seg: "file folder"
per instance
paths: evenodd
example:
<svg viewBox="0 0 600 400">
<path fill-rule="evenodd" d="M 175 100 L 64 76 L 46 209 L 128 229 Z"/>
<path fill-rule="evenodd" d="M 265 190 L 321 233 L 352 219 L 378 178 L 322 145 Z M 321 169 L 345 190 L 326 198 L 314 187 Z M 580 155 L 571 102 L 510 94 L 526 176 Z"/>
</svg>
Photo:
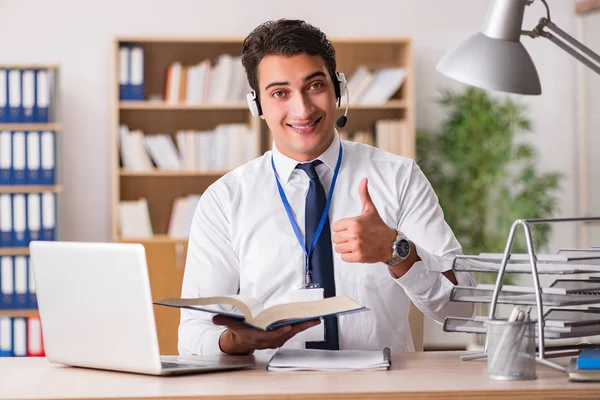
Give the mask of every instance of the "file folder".
<svg viewBox="0 0 600 400">
<path fill-rule="evenodd" d="M 13 356 L 13 339 L 12 334 L 13 330 L 12 325 L 12 318 L 8 317 L 0 317 L 0 356 L 5 357 L 9 357 Z"/>
<path fill-rule="evenodd" d="M 50 92 L 50 79 L 48 70 L 38 70 L 36 74 L 36 117 L 38 123 L 49 123 Z"/>
<path fill-rule="evenodd" d="M 40 147 L 41 143 L 40 133 L 36 131 L 31 131 L 26 134 L 27 139 L 26 148 L 27 159 L 26 166 L 26 184 L 35 185 L 40 184 L 41 179 L 40 175 L 41 159 L 41 151 Z"/>
<path fill-rule="evenodd" d="M 22 122 L 22 112 L 21 79 L 21 71 L 17 69 L 12 69 L 8 71 L 8 99 L 9 111 L 7 121 L 9 123 L 18 123 Z"/>
<path fill-rule="evenodd" d="M 129 91 L 129 58 L 130 48 L 125 46 L 119 47 L 119 100 L 130 100 Z"/>
<path fill-rule="evenodd" d="M 130 94 L 130 99 L 140 101 L 144 99 L 144 56 L 142 47 L 137 46 L 130 49 L 130 72 L 129 76 Z"/>
<path fill-rule="evenodd" d="M 41 226 L 42 222 L 41 217 L 41 198 L 39 193 L 31 193 L 27 195 L 27 225 L 29 236 L 29 241 L 37 240 L 41 240 Z"/>
<path fill-rule="evenodd" d="M 28 286 L 27 282 L 28 276 L 27 264 L 25 256 L 15 256 L 13 260 L 14 264 L 14 287 L 15 299 L 14 308 L 19 309 L 28 309 Z"/>
<path fill-rule="evenodd" d="M 27 357 L 27 327 L 26 318 L 22 317 L 14 317 L 13 320 L 13 357 Z"/>
<path fill-rule="evenodd" d="M 41 133 L 41 174 L 40 183 L 43 185 L 54 185 L 55 181 L 55 132 L 51 131 L 45 131 Z"/>
<path fill-rule="evenodd" d="M 11 185 L 12 181 L 12 133 L 9 131 L 1 131 L 0 134 L 0 185 Z"/>
<path fill-rule="evenodd" d="M 35 122 L 34 108 L 35 108 L 35 70 L 22 70 L 22 122 L 27 123 L 31 123 Z"/>
<path fill-rule="evenodd" d="M 13 232 L 12 225 L 13 227 L 12 219 L 13 215 L 12 210 L 12 201 L 11 194 L 0 194 L 0 247 L 12 247 L 12 238 Z"/>
<path fill-rule="evenodd" d="M 8 75 L 6 69 L 0 69 L 0 123 L 7 123 L 8 98 Z"/>
<path fill-rule="evenodd" d="M 28 272 L 28 288 L 29 304 L 29 308 L 33 309 L 37 309 L 38 306 L 37 301 L 37 294 L 34 276 L 33 273 L 33 268 L 29 256 L 26 257 Z"/>
<path fill-rule="evenodd" d="M 42 240 L 51 241 L 55 240 L 55 217 L 56 213 L 55 208 L 55 198 L 53 193 L 42 193 Z"/>
<path fill-rule="evenodd" d="M 17 185 L 22 185 L 26 184 L 25 172 L 26 166 L 26 143 L 25 132 L 21 131 L 16 132 L 12 132 L 12 145 L 13 175 L 13 180 L 12 184 Z"/>
<path fill-rule="evenodd" d="M 1 308 L 6 309 L 13 309 L 15 304 L 14 273 L 13 256 L 2 256 L 0 259 L 0 278 Z"/>
<path fill-rule="evenodd" d="M 27 247 L 29 243 L 27 228 L 27 210 L 25 194 L 13 194 L 13 206 L 12 204 L 13 212 L 13 247 Z"/>
<path fill-rule="evenodd" d="M 41 324 L 39 317 L 30 317 L 26 320 L 28 324 L 27 329 L 28 338 L 27 336 L 27 349 L 28 347 L 27 355 L 30 357 L 43 357 L 45 354 L 43 343 Z"/>
</svg>

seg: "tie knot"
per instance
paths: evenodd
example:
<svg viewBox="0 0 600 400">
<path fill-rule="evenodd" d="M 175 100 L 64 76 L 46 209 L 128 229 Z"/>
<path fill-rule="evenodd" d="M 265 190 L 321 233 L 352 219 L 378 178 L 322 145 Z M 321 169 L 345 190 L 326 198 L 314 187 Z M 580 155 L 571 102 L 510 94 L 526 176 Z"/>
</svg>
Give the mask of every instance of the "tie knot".
<svg viewBox="0 0 600 400">
<path fill-rule="evenodd" d="M 296 166 L 296 168 L 301 169 L 308 175 L 309 179 L 319 179 L 318 175 L 316 171 L 316 166 L 322 163 L 322 161 L 317 159 L 309 163 L 301 163 Z"/>
</svg>

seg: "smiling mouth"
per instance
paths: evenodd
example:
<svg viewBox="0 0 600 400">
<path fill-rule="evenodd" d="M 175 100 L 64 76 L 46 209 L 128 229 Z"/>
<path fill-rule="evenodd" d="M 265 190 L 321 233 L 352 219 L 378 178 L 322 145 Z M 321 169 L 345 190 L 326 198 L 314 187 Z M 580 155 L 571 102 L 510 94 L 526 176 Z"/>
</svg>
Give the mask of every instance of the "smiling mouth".
<svg viewBox="0 0 600 400">
<path fill-rule="evenodd" d="M 312 122 L 308 124 L 302 125 L 286 124 L 289 126 L 293 128 L 293 129 L 302 130 L 307 130 L 313 127 L 320 121 L 322 117 L 319 117 L 319 118 Z"/>
</svg>

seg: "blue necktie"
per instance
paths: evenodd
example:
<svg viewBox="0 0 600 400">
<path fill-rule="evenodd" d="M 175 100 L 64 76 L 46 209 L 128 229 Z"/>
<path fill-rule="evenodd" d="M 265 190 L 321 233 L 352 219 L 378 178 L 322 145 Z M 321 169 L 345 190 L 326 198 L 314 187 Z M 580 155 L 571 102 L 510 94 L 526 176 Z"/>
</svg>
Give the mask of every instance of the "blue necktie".
<svg viewBox="0 0 600 400">
<path fill-rule="evenodd" d="M 336 295 L 333 262 L 331 235 L 329 219 L 327 216 L 324 226 L 310 258 L 311 276 L 311 283 L 318 283 L 324 290 L 324 298 L 331 297 Z M 302 169 L 310 178 L 309 189 L 305 204 L 305 242 L 307 246 L 311 245 L 317 227 L 326 204 L 326 194 L 317 174 L 315 167 L 323 162 L 316 160 L 310 163 L 298 164 L 296 168 Z M 325 325 L 325 342 L 306 342 L 306 348 L 316 349 L 339 350 L 338 327 L 337 317 L 326 317 L 324 321 Z"/>
</svg>

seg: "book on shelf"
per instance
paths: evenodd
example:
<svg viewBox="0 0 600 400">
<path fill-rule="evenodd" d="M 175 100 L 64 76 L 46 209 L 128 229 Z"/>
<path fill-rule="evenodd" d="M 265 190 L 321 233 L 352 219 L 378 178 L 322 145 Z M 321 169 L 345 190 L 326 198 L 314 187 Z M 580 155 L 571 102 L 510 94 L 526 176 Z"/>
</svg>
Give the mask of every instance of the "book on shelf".
<svg viewBox="0 0 600 400">
<path fill-rule="evenodd" d="M 148 203 L 147 199 L 141 198 L 137 200 L 129 201 L 121 200 L 119 206 L 119 226 L 120 236 L 123 238 L 152 238 L 154 234 L 150 218 Z"/>
<path fill-rule="evenodd" d="M 213 130 L 196 131 L 190 130 L 176 132 L 174 141 L 172 136 L 167 134 L 145 134 L 140 130 L 130 131 L 128 127 L 123 124 L 120 128 L 120 149 L 121 161 L 124 169 L 130 171 L 152 171 L 156 166 L 159 170 L 182 171 L 195 171 L 202 172 L 231 170 L 252 160 L 258 152 L 256 134 L 247 124 L 237 123 L 220 124 Z"/>
<path fill-rule="evenodd" d="M 55 185 L 55 131 L 14 131 L 2 130 L 0 134 L 0 186 L 5 185 Z"/>
<path fill-rule="evenodd" d="M 56 194 L 51 192 L 44 192 L 42 193 L 0 193 L 0 248 L 13 247 L 28 247 L 31 240 L 55 240 L 56 224 Z"/>
<path fill-rule="evenodd" d="M 266 308 L 255 299 L 242 295 L 230 295 L 199 298 L 167 298 L 153 303 L 159 305 L 187 309 L 221 315 L 237 319 L 250 326 L 263 331 L 270 330 L 278 327 L 326 317 L 365 311 L 368 309 L 346 296 L 331 297 L 319 300 L 279 304 Z"/>
<path fill-rule="evenodd" d="M 247 93 L 250 89 L 247 82 L 245 71 L 241 62 L 241 57 L 224 53 L 217 56 L 214 63 L 209 59 L 205 59 L 194 65 L 184 65 L 178 61 L 170 64 L 166 72 L 165 83 L 164 101 L 169 104 L 185 104 L 189 105 L 210 104 L 221 104 L 245 102 Z"/>
<path fill-rule="evenodd" d="M 406 69 L 399 67 L 389 67 L 377 69 L 372 69 L 362 64 L 353 72 L 348 80 L 348 91 L 351 105 L 367 104 L 372 105 L 380 105 L 390 100 L 402 86 L 406 78 Z M 345 104 L 345 99 L 342 100 L 343 104 Z"/>
<path fill-rule="evenodd" d="M 174 200 L 168 230 L 168 237 L 176 239 L 188 239 L 190 232 L 194 214 L 201 195 L 190 195 L 183 197 L 179 197 Z"/>
</svg>

